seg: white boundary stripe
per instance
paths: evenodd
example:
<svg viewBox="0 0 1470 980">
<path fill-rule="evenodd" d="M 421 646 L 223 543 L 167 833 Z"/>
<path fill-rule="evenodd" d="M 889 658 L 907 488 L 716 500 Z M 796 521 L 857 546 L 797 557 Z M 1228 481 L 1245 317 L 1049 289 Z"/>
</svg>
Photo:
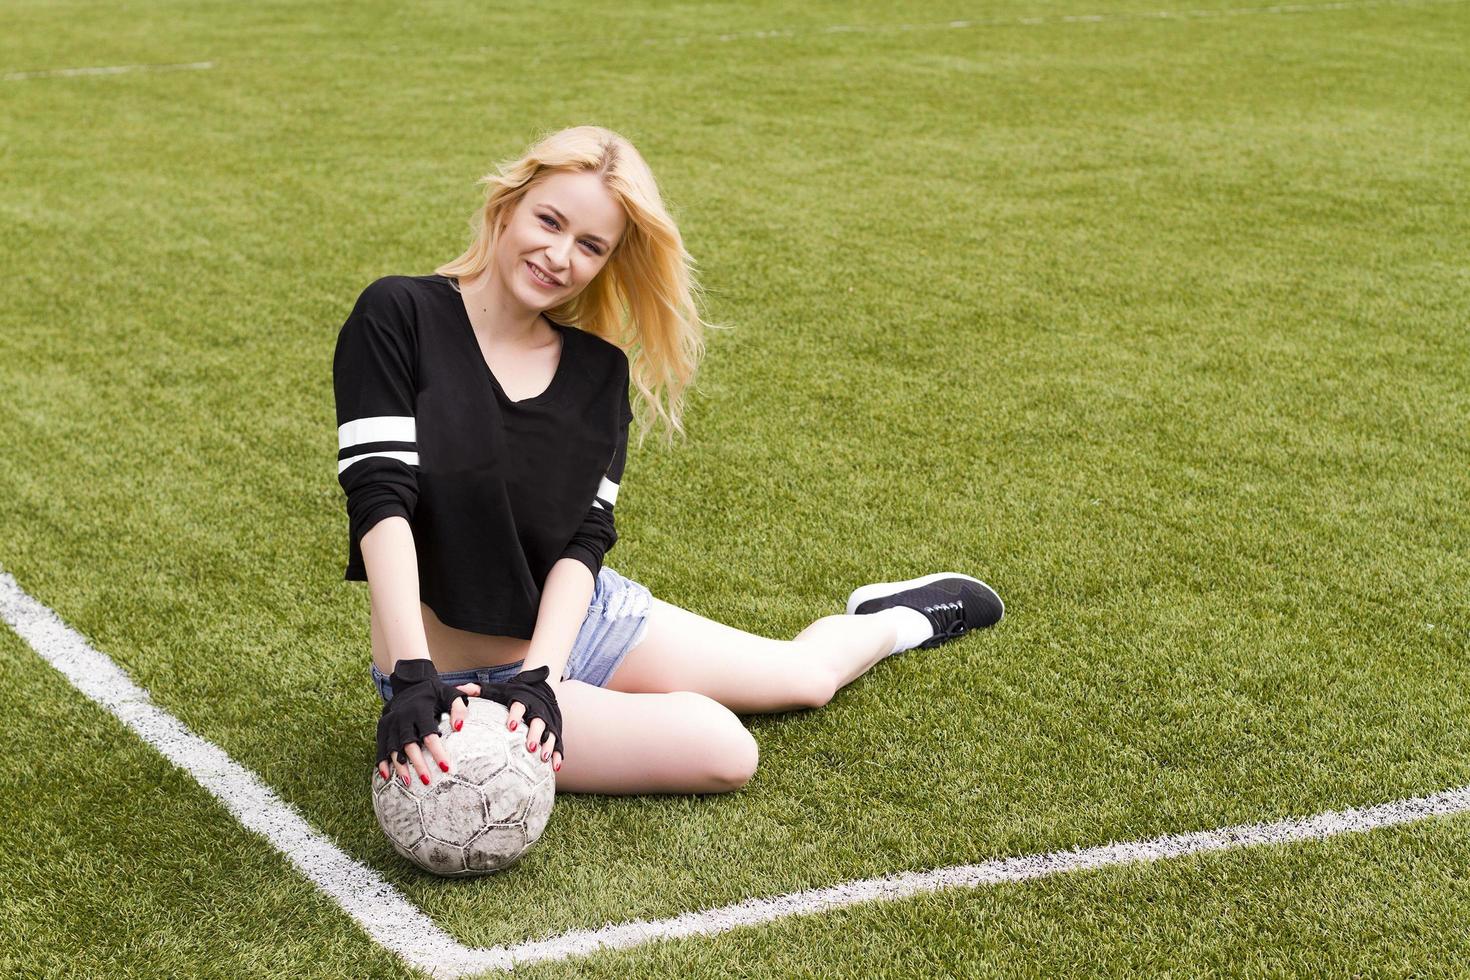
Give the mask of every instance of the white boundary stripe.
<svg viewBox="0 0 1470 980">
<path fill-rule="evenodd" d="M 642 945 L 651 941 L 722 933 L 733 929 L 870 902 L 895 900 L 944 889 L 985 887 L 1066 873 L 1266 845 L 1315 840 L 1470 812 L 1470 786 L 1368 807 L 1326 812 L 1309 817 L 1156 837 L 1152 839 L 993 860 L 978 864 L 896 874 L 699 911 L 663 920 L 636 920 L 595 930 L 578 930 L 509 947 L 471 948 L 456 942 L 373 870 L 347 856 L 246 769 L 162 710 L 114 664 L 51 611 L 24 592 L 12 576 L 0 569 L 0 617 L 77 688 L 113 714 L 218 798 L 246 827 L 266 837 L 320 889 L 336 901 L 376 941 L 416 967 L 437 976 L 452 977 Z"/>
<path fill-rule="evenodd" d="M 90 646 L 81 635 L 63 623 L 54 612 L 25 593 L 11 575 L 0 570 L 0 617 L 81 692 L 108 710 L 175 765 L 189 773 L 247 828 L 264 836 L 364 928 L 371 938 L 419 968 L 438 973 L 447 966 L 457 976 L 470 950 L 455 941 L 401 895 L 375 871 L 349 857 L 308 823 L 247 769 L 157 706 L 113 661 Z M 472 955 L 474 967 L 495 965 Z"/>
<path fill-rule="evenodd" d="M 1313 817 L 1159 837 L 1149 840 L 994 860 L 980 864 L 892 875 L 741 903 L 653 922 L 637 921 L 593 931 L 573 931 L 540 942 L 520 944 L 507 951 L 518 962 L 533 962 L 589 953 L 599 949 L 628 948 L 661 939 L 716 934 L 738 928 L 875 901 L 890 901 L 951 888 L 977 888 L 1029 880 L 1061 873 L 1111 867 L 1255 846 L 1323 839 L 1345 833 L 1365 831 L 1470 811 L 1469 786 L 1426 796 L 1357 809 L 1324 812 Z"/>
<path fill-rule="evenodd" d="M 1164 19 L 1185 20 L 1261 15 L 1293 14 L 1389 7 L 1413 7 L 1464 3 L 1468 0 L 1335 0 L 1322 3 L 1297 3 L 1231 8 L 1169 10 L 1063 15 L 1048 15 L 983 19 L 969 19 L 919 23 L 851 25 L 836 25 L 798 29 L 774 29 L 702 35 L 649 38 L 642 40 L 643 45 L 684 44 L 702 41 L 724 42 L 853 33 L 868 34 L 994 27 L 1139 21 Z"/>
<path fill-rule="evenodd" d="M 160 72 L 194 70 L 208 70 L 215 67 L 215 62 L 210 61 L 202 62 L 152 65 L 132 65 L 72 68 L 45 70 L 11 72 L 0 76 L 4 81 L 16 81 L 47 78 L 93 76 L 105 76 L 141 72 Z"/>
</svg>

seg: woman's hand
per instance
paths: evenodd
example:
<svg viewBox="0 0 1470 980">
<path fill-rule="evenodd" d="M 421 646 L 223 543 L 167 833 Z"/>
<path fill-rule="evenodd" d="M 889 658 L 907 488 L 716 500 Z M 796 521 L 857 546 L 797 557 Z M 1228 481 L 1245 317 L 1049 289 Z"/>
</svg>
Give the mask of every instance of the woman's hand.
<svg viewBox="0 0 1470 980">
<path fill-rule="evenodd" d="M 378 776 L 388 780 L 388 763 L 392 762 L 392 769 L 406 787 L 414 776 L 426 786 L 429 781 L 429 767 L 436 764 L 443 774 L 450 770 L 450 764 L 438 732 L 438 715 L 434 719 L 434 729 L 422 737 L 423 749 L 403 735 L 403 723 L 394 723 L 392 707 L 399 699 L 396 691 L 391 701 L 385 704 L 378 722 L 378 739 L 379 747 Z M 457 695 L 448 705 L 451 729 L 459 731 L 469 710 L 469 702 Z M 464 683 L 453 689 L 471 697 L 479 695 L 479 683 Z M 404 743 L 394 748 L 389 744 L 396 739 L 404 739 Z M 400 703 L 400 711 L 408 710 L 409 704 L 405 701 Z M 422 757 L 424 748 L 428 750 L 429 761 Z"/>
<path fill-rule="evenodd" d="M 480 696 L 509 706 L 507 729 L 515 731 L 523 717 L 529 715 L 531 719 L 527 731 L 527 752 L 539 753 L 542 761 L 550 761 L 554 771 L 559 771 L 563 760 L 561 732 L 562 720 L 556 695 L 560 684 L 549 682 L 549 667 L 542 666 L 529 671 L 523 671 L 506 682 L 487 685 Z"/>
</svg>

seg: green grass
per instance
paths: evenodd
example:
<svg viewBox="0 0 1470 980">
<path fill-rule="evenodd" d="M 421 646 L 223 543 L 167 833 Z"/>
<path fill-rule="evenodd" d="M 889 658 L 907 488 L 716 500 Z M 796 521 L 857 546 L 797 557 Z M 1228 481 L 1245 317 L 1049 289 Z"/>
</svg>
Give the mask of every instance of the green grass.
<svg viewBox="0 0 1470 980">
<path fill-rule="evenodd" d="M 468 12 L 456 5 L 13 4 L 0 13 L 0 71 L 215 60 L 214 70 L 0 82 L 0 251 L 12 273 L 0 317 L 0 564 L 190 726 L 222 747 L 464 942 L 482 946 L 882 874 L 1377 802 L 1470 782 L 1470 555 L 1470 338 L 1467 5 L 1417 2 L 1307 13 L 1067 23 L 1060 16 L 1158 7 L 1066 1 L 891 9 L 830 4 L 631 7 L 610 25 L 569 4 Z M 398 861 L 375 827 L 366 790 L 377 705 L 368 679 L 366 591 L 341 581 L 347 526 L 335 474 L 330 352 L 357 291 L 379 274 L 428 271 L 461 249 L 479 175 L 543 130 L 584 121 L 624 131 L 650 160 L 702 269 L 716 322 L 682 447 L 646 443 L 629 457 L 612 565 L 667 600 L 756 633 L 790 637 L 861 583 L 957 568 L 996 584 L 1009 609 L 996 631 L 882 664 L 819 712 L 750 719 L 763 764 L 743 793 L 711 798 L 562 798 L 545 843 L 509 874 L 470 884 L 427 881 Z M 1414 928 L 1463 916 L 1464 820 L 1360 838 L 911 901 L 537 969 L 545 974 L 667 972 L 680 963 L 759 972 L 895 973 L 905 961 L 969 974 L 1085 972 L 1444 972 L 1465 949 Z M 5 730 L 20 734 L 3 804 L 6 968 L 23 973 L 390 973 L 401 969 L 259 840 L 3 633 Z M 58 747 L 102 800 L 59 831 L 77 787 L 45 779 Z M 896 30 L 966 18 L 1006 23 Z M 157 927 L 167 958 L 138 937 Z"/>
<path fill-rule="evenodd" d="M 5 901 L 0 913 L 0 975 L 73 977 L 188 976 L 194 977 L 413 976 L 394 956 L 375 945 L 333 901 L 321 893 L 261 838 L 244 830 L 222 805 L 103 710 L 70 690 L 14 633 L 0 630 L 0 711 L 13 738 L 0 781 L 6 803 L 1 838 Z"/>
</svg>

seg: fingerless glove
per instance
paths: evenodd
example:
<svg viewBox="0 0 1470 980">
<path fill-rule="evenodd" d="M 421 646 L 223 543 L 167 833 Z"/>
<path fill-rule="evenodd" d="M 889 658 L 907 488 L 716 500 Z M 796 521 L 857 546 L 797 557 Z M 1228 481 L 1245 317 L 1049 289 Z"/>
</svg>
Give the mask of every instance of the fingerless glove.
<svg viewBox="0 0 1470 980">
<path fill-rule="evenodd" d="M 529 671 L 522 671 L 508 681 L 492 683 L 482 686 L 480 696 L 503 704 L 508 708 L 517 700 L 525 706 L 524 719 L 528 724 L 534 718 L 541 718 L 545 726 L 541 742 L 551 735 L 557 736 L 554 748 L 565 759 L 567 754 L 561 734 L 562 719 L 554 691 L 548 682 L 549 666 L 543 665 Z"/>
<path fill-rule="evenodd" d="M 377 762 L 401 760 L 394 758 L 410 744 L 420 744 L 428 734 L 438 734 L 439 716 L 450 711 L 453 701 L 458 698 L 468 702 L 468 696 L 441 681 L 432 661 L 425 659 L 406 659 L 398 662 L 389 678 L 393 693 L 392 699 L 385 704 L 379 721 L 377 735 Z M 401 761 L 408 762 L 406 755 Z"/>
</svg>

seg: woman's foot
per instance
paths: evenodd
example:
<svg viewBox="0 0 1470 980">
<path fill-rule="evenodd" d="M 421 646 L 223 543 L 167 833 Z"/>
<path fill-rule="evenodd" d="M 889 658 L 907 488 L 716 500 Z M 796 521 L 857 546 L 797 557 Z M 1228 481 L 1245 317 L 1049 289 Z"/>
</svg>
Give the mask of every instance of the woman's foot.
<svg viewBox="0 0 1470 980">
<path fill-rule="evenodd" d="M 944 572 L 900 582 L 871 584 L 855 589 L 849 597 L 846 610 L 849 615 L 882 614 L 893 620 L 897 635 L 894 653 L 915 647 L 929 648 L 938 646 L 971 630 L 992 626 L 1004 617 L 1004 604 L 993 589 L 980 580 L 954 572 Z"/>
</svg>

